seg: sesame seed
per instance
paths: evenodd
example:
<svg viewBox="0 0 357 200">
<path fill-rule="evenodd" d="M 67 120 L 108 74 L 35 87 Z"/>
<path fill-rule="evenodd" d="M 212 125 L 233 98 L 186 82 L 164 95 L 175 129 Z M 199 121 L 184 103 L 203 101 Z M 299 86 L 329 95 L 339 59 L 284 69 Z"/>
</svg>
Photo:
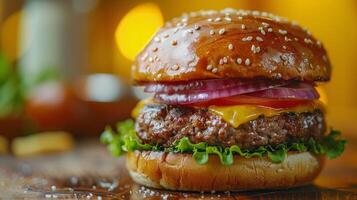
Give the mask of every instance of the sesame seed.
<svg viewBox="0 0 357 200">
<path fill-rule="evenodd" d="M 177 41 L 176 40 L 172 40 L 171 43 L 173 46 L 177 45 Z"/>
<path fill-rule="evenodd" d="M 188 20 L 187 16 L 186 18 L 182 18 L 181 21 L 183 22 L 187 22 Z"/>
<path fill-rule="evenodd" d="M 188 29 L 187 32 L 192 34 L 193 32 L 193 30 L 192 29 Z"/>
<path fill-rule="evenodd" d="M 195 25 L 194 28 L 195 30 L 199 30 L 201 27 L 197 25 Z"/>
<path fill-rule="evenodd" d="M 230 8 L 226 8 L 220 11 L 221 14 L 230 15 L 235 13 L 236 11 L 236 9 Z"/>
<path fill-rule="evenodd" d="M 217 73 L 218 72 L 218 68 L 213 68 L 212 71 L 212 73 Z"/>
<path fill-rule="evenodd" d="M 154 40 L 156 42 L 161 42 L 161 39 L 159 37 L 155 37 Z"/>
<path fill-rule="evenodd" d="M 311 39 L 305 38 L 304 41 L 306 44 L 310 44 L 308 43 L 312 44 L 313 43 Z"/>
<path fill-rule="evenodd" d="M 262 42 L 263 40 L 263 38 L 262 38 L 258 36 L 257 35 L 256 40 Z"/>
<path fill-rule="evenodd" d="M 320 41 L 318 40 L 317 39 L 316 43 L 318 46 L 319 47 L 323 46 L 322 45 Z"/>
<path fill-rule="evenodd" d="M 242 59 L 241 58 L 237 58 L 236 62 L 239 64 L 243 63 L 242 62 Z"/>
<path fill-rule="evenodd" d="M 156 47 L 155 48 L 154 47 L 152 51 L 155 52 L 159 49 Z"/>
<path fill-rule="evenodd" d="M 268 32 L 273 32 L 273 29 L 272 28 L 268 28 Z"/>
<path fill-rule="evenodd" d="M 242 38 L 242 41 L 250 41 L 254 38 L 252 36 L 248 36 L 244 38 Z"/>
<path fill-rule="evenodd" d="M 227 57 L 223 57 L 223 63 L 226 63 L 224 64 L 228 63 L 228 58 Z"/>
<path fill-rule="evenodd" d="M 211 65 L 207 65 L 206 69 L 209 71 L 211 71 L 213 68 L 213 66 Z"/>
<path fill-rule="evenodd" d="M 262 29 L 262 30 L 259 31 L 264 35 L 267 33 Z"/>
<path fill-rule="evenodd" d="M 220 59 L 219 62 L 220 65 L 227 64 L 228 62 L 228 58 L 226 57 L 224 57 Z"/>
<path fill-rule="evenodd" d="M 218 17 L 216 19 L 215 17 L 215 22 L 220 22 L 222 20 L 220 19 L 222 18 Z"/>
<path fill-rule="evenodd" d="M 208 18 L 207 20 L 208 22 L 212 22 L 214 20 L 212 18 Z"/>
<path fill-rule="evenodd" d="M 148 55 L 146 52 L 142 57 L 141 60 L 144 61 L 147 59 Z"/>
<path fill-rule="evenodd" d="M 241 20 L 244 18 L 242 16 L 238 16 L 238 19 Z"/>
<path fill-rule="evenodd" d="M 229 43 L 231 44 L 228 44 L 228 48 L 229 50 L 233 50 L 234 47 L 233 44 Z"/>
<path fill-rule="evenodd" d="M 214 30 L 210 30 L 210 33 L 209 31 L 210 35 L 214 35 L 215 33 L 215 31 Z"/>
<path fill-rule="evenodd" d="M 248 57 L 245 61 L 245 65 L 248 65 L 246 66 L 250 65 L 250 59 Z"/>
<path fill-rule="evenodd" d="M 232 20 L 230 17 L 225 17 L 224 19 L 229 22 L 233 21 Z"/>
<path fill-rule="evenodd" d="M 280 29 L 278 30 L 280 34 L 284 35 L 288 33 L 286 32 L 288 31 Z"/>
<path fill-rule="evenodd" d="M 284 44 L 282 47 L 283 49 L 287 49 L 287 48 Z"/>
<path fill-rule="evenodd" d="M 226 32 L 224 28 L 220 29 L 218 33 L 220 34 L 218 35 L 222 35 Z"/>
<path fill-rule="evenodd" d="M 285 35 L 284 40 L 288 42 L 289 41 L 293 41 L 291 39 L 286 36 Z"/>
<path fill-rule="evenodd" d="M 179 67 L 176 63 L 175 65 L 173 65 L 172 69 L 176 71 L 177 69 L 178 71 Z"/>
<path fill-rule="evenodd" d="M 155 60 L 151 57 L 149 57 L 149 62 L 153 62 Z"/>
<path fill-rule="evenodd" d="M 164 36 L 163 34 L 164 38 L 168 38 L 169 36 L 169 34 L 164 34 Z"/>
<path fill-rule="evenodd" d="M 268 26 L 269 28 L 269 24 L 265 22 L 262 22 L 262 25 L 267 28 Z"/>
<path fill-rule="evenodd" d="M 306 28 L 306 33 L 311 36 L 311 32 L 307 29 Z"/>
<path fill-rule="evenodd" d="M 254 45 L 251 46 L 251 51 L 255 54 L 260 52 L 260 48 L 258 45 L 257 47 Z"/>
<path fill-rule="evenodd" d="M 247 28 L 246 27 L 243 23 L 241 26 L 241 30 L 242 28 L 243 30 Z"/>
</svg>

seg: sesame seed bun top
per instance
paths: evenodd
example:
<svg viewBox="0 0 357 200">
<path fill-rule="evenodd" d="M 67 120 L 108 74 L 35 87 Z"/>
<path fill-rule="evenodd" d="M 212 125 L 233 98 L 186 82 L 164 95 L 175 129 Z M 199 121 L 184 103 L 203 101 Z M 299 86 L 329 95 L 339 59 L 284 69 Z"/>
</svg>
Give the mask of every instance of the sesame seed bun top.
<svg viewBox="0 0 357 200">
<path fill-rule="evenodd" d="M 309 31 L 305 30 L 295 23 L 290 22 L 283 18 L 264 12 L 226 9 L 221 11 L 207 11 L 193 12 L 174 19 L 165 24 L 137 57 L 132 69 L 134 81 L 138 83 L 142 82 L 163 81 L 184 81 L 196 79 L 229 78 L 250 78 L 261 77 L 269 79 L 275 79 L 309 81 L 329 81 L 331 73 L 331 66 L 325 50 L 321 43 L 312 36 Z"/>
</svg>

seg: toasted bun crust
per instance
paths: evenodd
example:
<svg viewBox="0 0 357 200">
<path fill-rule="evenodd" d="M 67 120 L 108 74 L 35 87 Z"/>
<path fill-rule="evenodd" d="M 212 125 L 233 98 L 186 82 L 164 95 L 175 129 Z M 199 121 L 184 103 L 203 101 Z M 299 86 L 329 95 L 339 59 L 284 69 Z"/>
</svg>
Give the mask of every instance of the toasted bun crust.
<svg viewBox="0 0 357 200">
<path fill-rule="evenodd" d="M 299 186 L 311 183 L 314 178 L 320 173 L 324 162 L 324 157 L 314 155 L 308 152 L 298 153 L 290 153 L 283 163 L 277 164 L 271 162 L 265 158 L 245 158 L 236 156 L 233 165 L 229 166 L 222 165 L 217 156 L 211 155 L 207 164 L 201 165 L 196 163 L 190 154 L 155 152 L 150 151 L 142 152 L 136 151 L 127 154 L 127 167 L 133 180 L 138 183 L 148 187 L 187 191 L 209 191 L 213 190 L 218 191 L 232 191 L 260 189 L 285 188 Z"/>
<path fill-rule="evenodd" d="M 175 18 L 158 31 L 154 38 L 138 56 L 133 66 L 133 77 L 135 82 L 168 81 L 185 81 L 195 79 L 228 78 L 247 78 L 262 77 L 270 79 L 279 79 L 288 80 L 292 79 L 304 81 L 329 81 L 331 73 L 331 66 L 325 50 L 321 43 L 314 38 L 309 32 L 299 26 L 284 19 L 265 12 L 226 9 L 221 11 L 204 11 L 187 14 L 179 18 Z"/>
</svg>

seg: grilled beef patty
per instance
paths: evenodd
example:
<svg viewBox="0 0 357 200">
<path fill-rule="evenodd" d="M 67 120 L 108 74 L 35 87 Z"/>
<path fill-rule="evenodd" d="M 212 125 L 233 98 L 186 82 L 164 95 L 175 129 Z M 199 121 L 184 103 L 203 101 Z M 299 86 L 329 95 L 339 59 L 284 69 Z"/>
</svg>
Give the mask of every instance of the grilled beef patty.
<svg viewBox="0 0 357 200">
<path fill-rule="evenodd" d="M 282 113 L 278 115 L 270 117 L 260 116 L 256 119 L 245 123 L 236 128 L 233 127 L 219 116 L 209 112 L 208 109 L 183 106 L 178 106 L 162 104 L 149 104 L 144 107 L 137 118 L 135 127 L 139 138 L 141 142 L 155 145 L 156 144 L 166 147 L 170 147 L 174 142 L 184 137 L 188 137 L 192 143 L 206 142 L 211 145 L 216 145 L 228 147 L 233 145 L 237 145 L 243 149 L 252 149 L 266 145 L 273 145 L 312 138 L 319 140 L 326 129 L 326 124 L 323 113 L 317 109 L 312 112 L 295 113 L 291 112 Z"/>
</svg>

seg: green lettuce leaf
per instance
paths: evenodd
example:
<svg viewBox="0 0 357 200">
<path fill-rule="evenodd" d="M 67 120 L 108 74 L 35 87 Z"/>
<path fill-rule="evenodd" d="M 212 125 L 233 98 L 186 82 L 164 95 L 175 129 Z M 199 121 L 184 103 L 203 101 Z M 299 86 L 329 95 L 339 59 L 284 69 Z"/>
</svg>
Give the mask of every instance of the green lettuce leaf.
<svg viewBox="0 0 357 200">
<path fill-rule="evenodd" d="M 189 138 L 185 137 L 175 142 L 172 147 L 168 148 L 161 147 L 157 145 L 143 144 L 139 141 L 134 128 L 134 120 L 127 120 L 117 124 L 116 131 L 114 131 L 111 127 L 107 127 L 101 136 L 101 142 L 108 145 L 108 150 L 115 156 L 119 156 L 126 152 L 138 150 L 142 151 L 146 150 L 155 151 L 160 151 L 180 153 L 191 153 L 195 161 L 200 164 L 204 164 L 208 162 L 210 154 L 216 154 L 219 158 L 221 163 L 225 165 L 230 165 L 234 163 L 234 155 L 238 155 L 246 158 L 257 157 L 261 158 L 266 155 L 273 163 L 280 163 L 284 161 L 289 151 L 297 151 L 302 152 L 309 151 L 316 154 L 326 154 L 329 159 L 338 157 L 343 153 L 346 142 L 347 141 L 339 139 L 341 133 L 332 129 L 328 136 L 324 136 L 322 140 L 318 142 L 313 139 L 311 139 L 306 142 L 301 141 L 297 142 L 280 144 L 275 146 L 262 146 L 253 150 L 242 150 L 239 146 L 235 145 L 229 147 L 215 146 L 211 146 L 204 142 L 194 144 L 190 142 Z"/>
<path fill-rule="evenodd" d="M 267 151 L 267 154 L 270 160 L 275 163 L 279 163 L 283 162 L 287 154 L 287 153 L 286 149 L 276 149 L 278 150 L 271 151 Z"/>
<path fill-rule="evenodd" d="M 340 156 L 343 152 L 345 147 L 346 141 L 347 140 L 341 140 L 337 139 L 339 138 L 341 134 L 340 132 L 335 130 L 331 130 L 330 134 L 328 136 L 324 137 L 322 143 L 325 145 L 321 145 L 323 146 L 319 148 L 324 148 L 324 151 L 329 159 L 332 159 Z"/>
</svg>

